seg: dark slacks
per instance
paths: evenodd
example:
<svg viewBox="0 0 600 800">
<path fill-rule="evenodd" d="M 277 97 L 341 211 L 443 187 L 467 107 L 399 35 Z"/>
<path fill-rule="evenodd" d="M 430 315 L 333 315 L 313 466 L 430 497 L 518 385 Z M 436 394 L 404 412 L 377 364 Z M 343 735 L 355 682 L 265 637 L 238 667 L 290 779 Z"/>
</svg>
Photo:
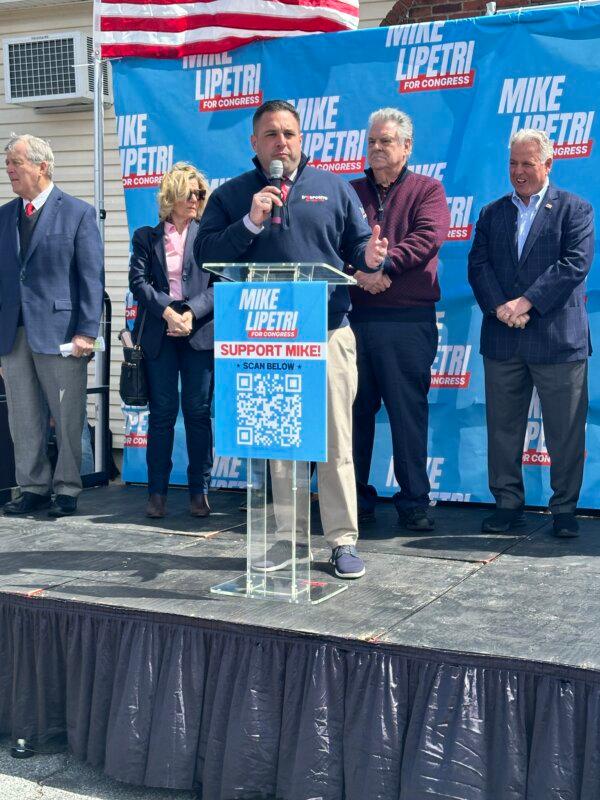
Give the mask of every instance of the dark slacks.
<svg viewBox="0 0 600 800">
<path fill-rule="evenodd" d="M 190 494 L 208 493 L 213 457 L 213 440 L 210 414 L 214 383 L 214 354 L 212 350 L 194 350 L 186 338 L 164 336 L 158 358 L 145 360 L 149 389 L 149 415 L 147 451 L 148 483 L 148 493 L 166 495 L 172 466 L 172 455 L 175 425 L 179 409 L 179 377 L 181 381 L 181 406 L 183 415 L 189 464 L 187 473 Z"/>
<path fill-rule="evenodd" d="M 522 470 L 522 456 L 533 386 L 538 390 L 542 412 L 547 450 L 551 460 L 550 481 L 553 493 L 548 505 L 552 513 L 574 513 L 582 484 L 585 452 L 585 428 L 588 405 L 587 360 L 555 364 L 530 364 L 517 357 L 502 362 L 484 357 L 488 446 L 488 469 L 490 490 L 499 508 L 513 509 L 523 506 L 525 498 Z"/>
<path fill-rule="evenodd" d="M 392 438 L 394 473 L 400 490 L 393 499 L 400 512 L 428 505 L 430 485 L 427 471 L 428 393 L 430 386 L 430 370 L 437 350 L 438 332 L 435 320 L 435 309 L 407 310 L 405 318 L 394 314 L 394 318 L 351 321 L 357 342 L 358 390 L 353 409 L 353 446 L 355 469 L 359 499 L 370 496 L 365 491 L 369 478 L 375 430 L 375 417 L 383 401 L 388 414 Z"/>
</svg>

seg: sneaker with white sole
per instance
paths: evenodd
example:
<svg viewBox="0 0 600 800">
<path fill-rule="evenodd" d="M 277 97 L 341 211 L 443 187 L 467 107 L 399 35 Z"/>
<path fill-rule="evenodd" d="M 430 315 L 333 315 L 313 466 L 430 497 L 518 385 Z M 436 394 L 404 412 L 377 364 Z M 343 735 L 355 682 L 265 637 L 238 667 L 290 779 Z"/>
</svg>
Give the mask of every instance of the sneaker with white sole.
<svg viewBox="0 0 600 800">
<path fill-rule="evenodd" d="M 362 577 L 365 573 L 365 565 L 363 561 L 359 556 L 355 547 L 348 545 L 334 547 L 329 563 L 334 567 L 334 573 L 337 577 L 345 579 L 354 579 Z"/>
<path fill-rule="evenodd" d="M 267 573 L 285 569 L 291 566 L 292 562 L 292 542 L 285 540 L 281 540 L 273 545 L 267 552 L 264 558 L 253 561 L 252 565 L 252 569 L 256 571 Z M 296 564 L 304 564 L 313 559 L 312 553 L 309 553 L 308 546 L 298 544 L 296 547 Z"/>
</svg>

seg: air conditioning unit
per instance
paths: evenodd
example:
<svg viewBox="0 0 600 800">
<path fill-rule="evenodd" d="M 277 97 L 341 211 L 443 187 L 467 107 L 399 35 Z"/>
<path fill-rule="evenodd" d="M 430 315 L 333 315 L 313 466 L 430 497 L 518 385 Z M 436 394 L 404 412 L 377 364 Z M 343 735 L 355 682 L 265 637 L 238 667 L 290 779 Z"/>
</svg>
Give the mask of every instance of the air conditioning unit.
<svg viewBox="0 0 600 800">
<path fill-rule="evenodd" d="M 3 39 L 5 92 L 7 103 L 29 106 L 41 110 L 89 107 L 93 103 L 94 87 L 93 39 L 79 30 L 63 33 L 44 34 L 15 38 Z M 102 63 L 103 75 L 103 103 L 112 104 L 112 87 L 109 72 L 109 65 L 106 61 Z"/>
</svg>

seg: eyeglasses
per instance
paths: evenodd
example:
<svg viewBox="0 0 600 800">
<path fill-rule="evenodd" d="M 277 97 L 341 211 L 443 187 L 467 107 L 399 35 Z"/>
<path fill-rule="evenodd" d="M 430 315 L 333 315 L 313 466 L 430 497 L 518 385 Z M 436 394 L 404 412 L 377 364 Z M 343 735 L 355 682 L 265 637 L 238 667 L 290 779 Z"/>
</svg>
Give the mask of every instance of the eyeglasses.
<svg viewBox="0 0 600 800">
<path fill-rule="evenodd" d="M 207 193 L 203 190 L 191 190 L 186 198 L 188 202 L 192 201 L 195 198 L 198 202 L 204 199 Z"/>
</svg>

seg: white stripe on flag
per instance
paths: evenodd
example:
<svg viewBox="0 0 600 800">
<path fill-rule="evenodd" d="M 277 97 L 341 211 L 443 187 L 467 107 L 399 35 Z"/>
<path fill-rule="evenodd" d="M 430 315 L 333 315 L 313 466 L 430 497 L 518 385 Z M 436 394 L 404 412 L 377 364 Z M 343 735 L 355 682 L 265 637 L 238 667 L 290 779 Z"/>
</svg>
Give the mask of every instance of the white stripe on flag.
<svg viewBox="0 0 600 800">
<path fill-rule="evenodd" d="M 126 45 L 139 44 L 173 46 L 210 41 L 217 41 L 233 36 L 240 37 L 259 36 L 263 38 L 287 37 L 300 35 L 303 31 L 269 31 L 264 29 L 259 32 L 245 31 L 229 28 L 211 27 L 190 30 L 178 33 L 147 31 L 102 31 L 101 36 L 101 44 L 122 44 Z"/>
</svg>

